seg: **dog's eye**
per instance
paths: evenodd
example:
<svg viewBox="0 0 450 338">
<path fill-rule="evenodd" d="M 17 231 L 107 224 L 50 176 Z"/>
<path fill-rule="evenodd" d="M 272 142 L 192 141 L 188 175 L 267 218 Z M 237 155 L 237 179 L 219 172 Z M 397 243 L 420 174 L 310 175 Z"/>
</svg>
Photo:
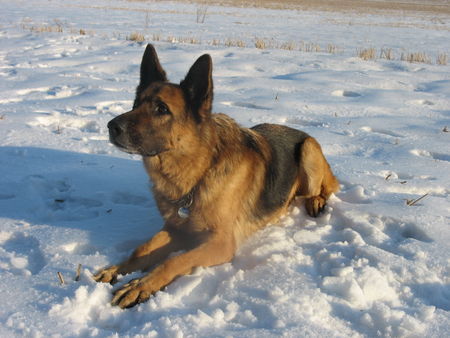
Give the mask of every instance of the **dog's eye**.
<svg viewBox="0 0 450 338">
<path fill-rule="evenodd" d="M 155 113 L 159 115 L 165 115 L 170 114 L 170 111 L 166 104 L 165 104 L 161 102 L 157 104 L 155 109 Z"/>
</svg>

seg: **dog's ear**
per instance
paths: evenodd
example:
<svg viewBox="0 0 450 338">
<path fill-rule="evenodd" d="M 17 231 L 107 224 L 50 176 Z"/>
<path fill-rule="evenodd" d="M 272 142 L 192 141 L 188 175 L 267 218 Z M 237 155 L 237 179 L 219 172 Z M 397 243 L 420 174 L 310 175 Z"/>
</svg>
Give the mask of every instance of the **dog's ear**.
<svg viewBox="0 0 450 338">
<path fill-rule="evenodd" d="M 211 55 L 204 54 L 193 64 L 185 78 L 180 84 L 188 99 L 191 108 L 196 117 L 201 120 L 206 117 L 211 113 L 213 97 L 212 63 Z"/>
<path fill-rule="evenodd" d="M 154 82 L 163 82 L 167 81 L 166 74 L 162 67 L 160 63 L 155 49 L 153 45 L 148 44 L 146 48 L 141 62 L 140 73 L 140 82 L 136 90 L 136 97 L 133 108 L 136 108 L 137 102 L 140 95 L 148 86 Z"/>
</svg>

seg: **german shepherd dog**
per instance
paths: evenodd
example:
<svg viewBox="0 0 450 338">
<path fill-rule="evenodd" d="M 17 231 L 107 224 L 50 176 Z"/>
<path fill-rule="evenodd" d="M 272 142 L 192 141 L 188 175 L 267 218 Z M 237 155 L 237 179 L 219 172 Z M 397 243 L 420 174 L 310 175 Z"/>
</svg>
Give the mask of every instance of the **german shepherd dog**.
<svg viewBox="0 0 450 338">
<path fill-rule="evenodd" d="M 231 261 L 237 249 L 249 236 L 269 223 L 275 222 L 287 209 L 296 196 L 303 198 L 308 215 L 316 217 L 323 209 L 331 193 L 338 191 L 339 185 L 328 164 L 317 141 L 305 133 L 282 125 L 263 124 L 250 128 L 243 128 L 227 115 L 211 113 L 213 97 L 212 58 L 206 54 L 198 58 L 180 84 L 169 83 L 153 46 L 149 44 L 144 53 L 140 70 L 140 81 L 132 110 L 115 118 L 108 123 L 110 141 L 121 150 L 129 153 L 142 155 L 145 168 L 152 182 L 155 200 L 165 222 L 162 230 L 136 249 L 130 257 L 122 263 L 105 268 L 94 276 L 95 281 L 115 283 L 118 276 L 140 270 L 149 272 L 144 277 L 132 280 L 115 291 L 111 304 L 126 308 L 148 300 L 150 296 L 162 289 L 178 277 L 192 272 L 195 267 L 208 267 Z"/>
</svg>

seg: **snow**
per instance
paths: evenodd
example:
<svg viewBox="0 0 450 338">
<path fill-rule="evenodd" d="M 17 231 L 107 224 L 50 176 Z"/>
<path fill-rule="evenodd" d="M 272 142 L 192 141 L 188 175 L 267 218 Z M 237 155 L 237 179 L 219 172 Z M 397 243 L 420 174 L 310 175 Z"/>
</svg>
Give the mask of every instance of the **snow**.
<svg viewBox="0 0 450 338">
<path fill-rule="evenodd" d="M 195 23 L 197 5 L 166 2 L 97 1 L 93 4 L 85 0 L 66 2 L 34 0 L 26 1 L 1 1 L 0 36 L 0 283 L 3 305 L 0 309 L 0 337 L 42 336 L 157 337 L 212 336 L 259 337 L 282 336 L 368 337 L 372 336 L 445 337 L 450 329 L 450 135 L 444 128 L 450 126 L 450 65 L 439 65 L 434 61 L 439 52 L 450 54 L 450 20 L 445 15 L 371 15 L 233 8 L 210 6 L 203 24 Z M 106 125 L 111 118 L 130 109 L 139 75 L 139 64 L 145 45 L 125 40 L 132 32 L 141 32 L 154 41 L 162 63 L 172 81 L 181 80 L 196 57 L 209 52 L 214 61 L 215 111 L 229 114 L 245 127 L 264 122 L 279 123 L 304 130 L 318 139 L 341 184 L 341 191 L 332 197 L 324 215 L 316 219 L 308 217 L 299 201 L 281 221 L 257 233 L 242 246 L 232 262 L 217 267 L 196 269 L 192 275 L 181 277 L 146 303 L 125 311 L 110 305 L 112 286 L 93 282 L 91 276 L 97 269 L 124 259 L 136 246 L 157 231 L 162 225 L 140 158 L 122 153 L 109 144 Z M 337 46 L 337 53 L 282 50 L 274 45 L 292 41 Z M 357 48 L 393 48 L 397 60 L 364 61 L 356 56 Z M 410 63 L 398 60 L 401 52 L 427 52 L 433 63 Z M 247 48 L 225 46 L 226 39 L 243 40 Z M 265 49 L 253 48 L 256 37 L 273 43 Z M 38 32 L 38 27 L 62 27 L 62 31 Z M 74 280 L 78 264 L 83 265 L 79 282 Z M 66 283 L 61 286 L 56 272 L 62 273 Z M 183 43 L 188 36 L 201 43 Z M 141 275 L 137 273 L 122 278 L 122 282 Z M 427 194 L 413 205 L 406 204 Z"/>
</svg>

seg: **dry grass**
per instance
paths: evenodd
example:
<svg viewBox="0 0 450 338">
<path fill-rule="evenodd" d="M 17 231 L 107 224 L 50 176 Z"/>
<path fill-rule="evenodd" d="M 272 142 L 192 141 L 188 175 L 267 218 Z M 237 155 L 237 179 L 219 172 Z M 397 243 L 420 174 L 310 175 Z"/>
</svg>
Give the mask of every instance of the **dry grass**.
<svg viewBox="0 0 450 338">
<path fill-rule="evenodd" d="M 141 43 L 145 41 L 145 38 L 143 34 L 137 32 L 133 32 L 128 36 L 126 38 L 127 40 L 136 42 Z"/>
<path fill-rule="evenodd" d="M 426 194 L 425 194 L 420 197 L 416 199 L 410 200 L 411 199 L 406 199 L 406 202 L 407 206 L 413 206 L 419 202 L 419 201 L 423 199 L 429 195 L 427 192 Z"/>
<path fill-rule="evenodd" d="M 71 34 L 77 34 L 85 36 L 83 35 L 93 35 L 95 34 L 94 31 L 90 30 L 89 31 L 84 29 L 71 28 L 70 31 Z"/>
<path fill-rule="evenodd" d="M 243 48 L 247 46 L 243 40 L 235 39 L 227 39 L 224 41 L 224 45 L 227 47 L 238 47 Z M 217 43 L 217 45 L 221 45 L 221 44 L 220 40 L 214 40 L 214 43 Z"/>
<path fill-rule="evenodd" d="M 185 37 L 180 37 L 168 36 L 164 39 L 158 34 L 153 34 L 153 41 L 165 41 L 170 43 L 203 44 L 215 46 L 235 47 L 244 48 L 252 47 L 259 49 L 279 49 L 293 51 L 298 51 L 310 53 L 319 53 L 323 51 L 332 54 L 336 54 L 342 52 L 335 44 L 328 44 L 323 50 L 320 45 L 316 43 L 302 41 L 297 44 L 295 41 L 279 42 L 273 39 L 255 38 L 253 45 L 247 45 L 244 40 L 228 38 L 224 40 L 216 39 L 202 42 L 201 40 L 191 36 Z M 360 59 L 367 61 L 379 59 L 384 59 L 390 61 L 398 60 L 417 63 L 424 63 L 431 64 L 431 58 L 425 53 L 416 52 L 412 53 L 402 53 L 400 59 L 396 59 L 394 52 L 391 48 L 382 48 L 378 54 L 376 48 L 371 47 L 369 48 L 358 48 L 356 54 Z M 448 62 L 448 56 L 444 53 L 440 53 L 436 59 L 436 65 L 446 65 Z M 140 42 L 142 40 L 133 40 L 131 36 L 127 39 Z"/>
<path fill-rule="evenodd" d="M 205 4 L 204 4 L 197 7 L 196 14 L 196 22 L 199 23 L 204 23 L 206 16 L 208 8 L 209 7 Z"/>
<path fill-rule="evenodd" d="M 57 274 L 58 278 L 60 282 L 60 285 L 64 285 L 65 283 L 65 281 L 61 272 L 58 271 Z"/>
<path fill-rule="evenodd" d="M 328 44 L 327 47 L 327 53 L 331 54 L 335 54 L 338 53 L 338 47 L 336 45 L 332 44 Z"/>
<path fill-rule="evenodd" d="M 178 42 L 188 44 L 201 44 L 201 40 L 197 38 L 193 37 L 179 37 L 177 40 Z"/>
<path fill-rule="evenodd" d="M 266 49 L 267 47 L 266 41 L 263 39 L 257 38 L 255 41 L 255 47 L 259 49 Z"/>
<path fill-rule="evenodd" d="M 296 50 L 304 52 L 313 53 L 321 52 L 322 49 L 319 44 L 308 42 L 302 41 L 298 43 L 294 41 L 279 42 L 273 39 L 268 39 L 256 38 L 255 41 L 254 46 L 259 49 L 279 49 L 292 51 Z M 338 48 L 330 45 L 328 50 L 336 52 Z"/>
<path fill-rule="evenodd" d="M 285 50 L 291 50 L 289 51 L 296 50 L 298 48 L 296 43 L 293 41 L 287 41 L 289 42 L 285 42 L 280 45 L 279 48 Z"/>
<path fill-rule="evenodd" d="M 67 23 L 65 23 L 58 19 L 54 19 L 52 24 L 47 23 L 38 25 L 32 24 L 32 19 L 23 19 L 21 25 L 21 29 L 29 31 L 35 33 L 57 33 L 70 32 L 71 34 L 88 35 L 94 35 L 94 31 L 88 31 L 84 29 L 76 28 L 72 27 Z"/>
<path fill-rule="evenodd" d="M 380 58 L 383 59 L 390 60 L 394 60 L 395 58 L 394 54 L 391 48 L 382 48 L 380 54 Z"/>
<path fill-rule="evenodd" d="M 189 36 L 187 37 L 183 37 L 167 36 L 164 40 L 169 43 L 174 43 L 193 44 L 200 44 L 202 43 L 200 39 L 193 37 Z M 158 36 L 158 39 L 160 39 L 160 36 Z M 161 40 L 156 40 L 159 41 Z"/>
<path fill-rule="evenodd" d="M 376 49 L 374 48 L 365 48 L 361 49 L 357 49 L 357 56 L 362 59 L 366 61 L 370 60 L 374 60 L 376 57 Z"/>
<path fill-rule="evenodd" d="M 35 33 L 49 33 L 53 32 L 62 33 L 64 30 L 62 22 L 58 20 L 54 20 L 54 24 L 50 24 L 38 25 L 39 26 L 32 25 L 30 26 L 23 23 L 22 26 L 23 29 L 28 30 Z"/>
<path fill-rule="evenodd" d="M 447 65 L 448 61 L 448 55 L 445 53 L 439 53 L 436 60 L 436 64 L 441 65 Z"/>
<path fill-rule="evenodd" d="M 216 39 L 209 41 L 202 41 L 194 36 L 179 37 L 169 36 L 163 37 L 158 33 L 153 33 L 151 37 L 151 41 L 163 41 L 171 43 L 202 44 L 215 46 L 236 47 L 242 48 L 253 47 L 259 49 L 279 49 L 291 51 L 297 51 L 312 53 L 326 52 L 330 54 L 334 54 L 344 52 L 335 45 L 330 43 L 323 50 L 318 43 L 300 41 L 300 42 L 291 41 L 279 42 L 273 39 L 255 38 L 254 45 L 248 45 L 245 41 L 238 39 L 228 38 L 224 40 Z M 377 57 L 377 50 L 372 47 L 368 48 L 358 48 L 356 53 L 359 58 L 367 61 L 376 59 L 397 60 L 391 48 L 382 48 Z M 49 24 L 37 26 L 31 24 L 24 19 L 21 25 L 24 30 L 41 33 L 56 32 L 64 32 L 65 26 L 60 20 L 55 19 L 53 24 Z M 398 60 L 413 63 L 421 63 L 432 64 L 432 60 L 428 54 L 423 52 L 403 52 Z M 146 41 L 145 35 L 136 31 L 125 37 L 125 39 L 139 43 Z M 448 55 L 445 53 L 436 54 L 435 65 L 448 65 Z M 70 28 L 70 33 L 84 35 L 94 35 L 94 31 L 87 31 L 83 29 Z M 120 39 L 124 39 L 124 34 L 114 35 Z M 148 16 L 145 18 L 147 23 Z"/>
<path fill-rule="evenodd" d="M 302 41 L 300 44 L 299 50 L 303 52 L 314 53 L 316 53 L 321 52 L 321 48 L 319 44 L 315 43 L 307 42 Z"/>
<path fill-rule="evenodd" d="M 427 53 L 421 52 L 403 52 L 398 60 L 413 63 L 421 63 L 432 64 L 432 60 Z M 362 48 L 357 50 L 357 56 L 362 59 L 366 61 L 373 60 L 377 59 L 377 50 L 374 48 Z M 379 54 L 379 59 L 385 59 L 391 61 L 397 60 L 392 49 L 390 48 L 382 48 Z M 441 53 L 437 55 L 435 64 L 440 65 L 446 65 L 448 60 L 447 54 Z"/>
<path fill-rule="evenodd" d="M 412 63 L 424 63 L 431 64 L 431 60 L 427 54 L 423 52 L 409 52 L 407 53 L 402 53 L 401 58 L 402 61 L 406 61 Z"/>
</svg>

